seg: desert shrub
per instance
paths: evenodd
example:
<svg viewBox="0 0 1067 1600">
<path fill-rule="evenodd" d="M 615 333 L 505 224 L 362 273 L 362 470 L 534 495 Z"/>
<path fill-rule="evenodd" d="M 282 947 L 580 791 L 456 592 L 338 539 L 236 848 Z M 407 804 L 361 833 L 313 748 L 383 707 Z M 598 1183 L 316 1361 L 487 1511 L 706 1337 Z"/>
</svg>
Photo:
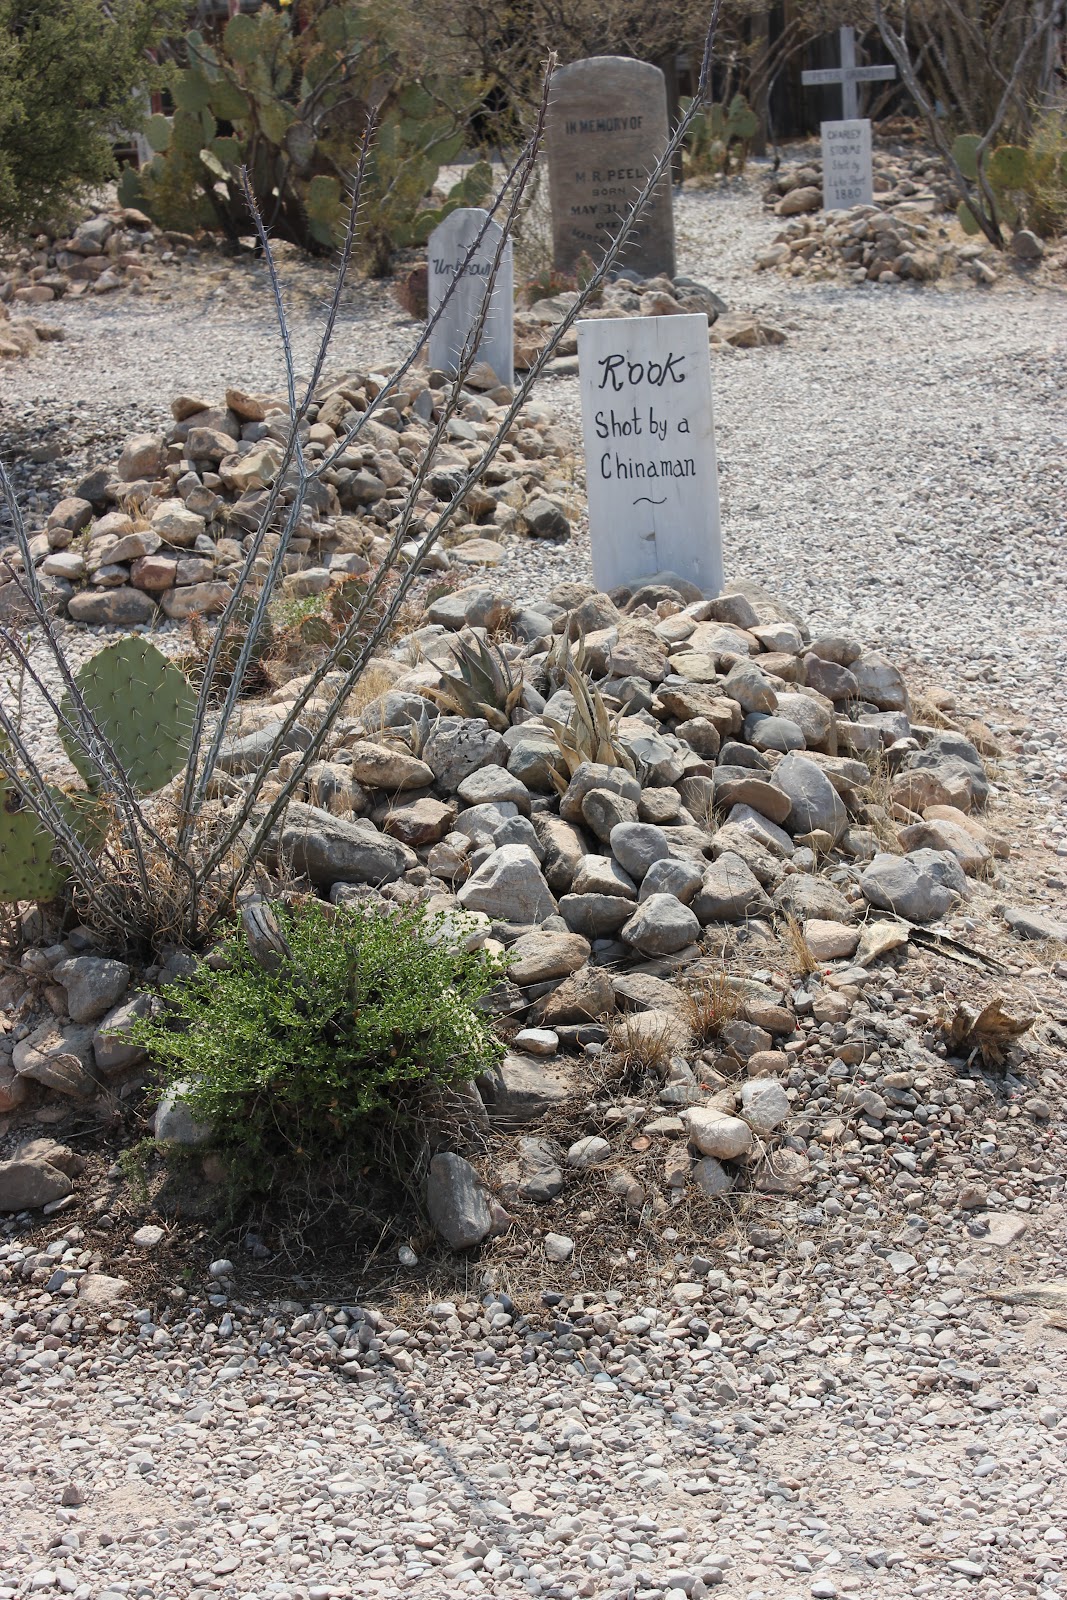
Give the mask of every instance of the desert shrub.
<svg viewBox="0 0 1067 1600">
<path fill-rule="evenodd" d="M 219 965 L 202 963 L 188 980 L 165 989 L 166 1010 L 137 1024 L 135 1037 L 148 1049 L 168 1086 L 183 1085 L 180 1096 L 196 1118 L 214 1126 L 216 1144 L 254 1174 L 329 1161 L 380 1113 L 412 1118 L 424 1091 L 465 1080 L 493 1065 L 504 1051 L 479 1000 L 502 978 L 506 966 L 500 957 L 458 949 L 443 921 L 420 906 L 388 909 L 377 906 L 336 909 L 310 902 L 296 909 L 271 906 L 292 958 L 271 972 L 260 966 L 244 938 L 234 938 Z"/>
<path fill-rule="evenodd" d="M 106 8 L 95 0 L 0 0 L 0 228 L 18 228 L 53 219 L 85 188 L 105 182 L 116 173 L 111 140 L 122 131 L 135 129 L 143 120 L 149 90 L 158 71 L 147 53 L 168 31 L 179 24 L 186 7 L 178 0 L 118 0 Z"/>
</svg>

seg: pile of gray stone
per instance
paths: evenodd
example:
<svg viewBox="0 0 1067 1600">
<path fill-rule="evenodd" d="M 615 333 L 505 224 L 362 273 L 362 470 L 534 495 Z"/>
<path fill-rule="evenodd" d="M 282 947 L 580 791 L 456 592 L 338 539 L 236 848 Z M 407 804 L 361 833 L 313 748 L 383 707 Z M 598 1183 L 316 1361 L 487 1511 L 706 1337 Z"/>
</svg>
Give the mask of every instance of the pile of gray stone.
<svg viewBox="0 0 1067 1600">
<path fill-rule="evenodd" d="M 957 197 L 940 158 L 924 154 L 905 156 L 876 148 L 872 153 L 873 187 L 880 206 L 893 210 L 901 207 L 915 213 L 930 215 L 943 211 L 955 211 Z M 785 166 L 775 175 L 763 193 L 763 203 L 778 215 L 791 216 L 818 210 L 822 205 L 822 160 L 817 154 L 799 164 Z"/>
<path fill-rule="evenodd" d="M 644 278 L 626 268 L 611 282 L 605 285 L 598 302 L 583 310 L 583 319 L 689 315 L 706 315 L 709 327 L 709 344 L 745 348 L 784 343 L 787 335 L 776 324 L 746 312 L 731 311 L 719 295 L 707 285 L 685 275 Z M 533 299 L 526 309 L 515 312 L 515 368 L 523 371 L 531 365 L 553 329 L 577 300 L 576 289 Z M 572 327 L 559 344 L 553 368 L 560 371 L 576 370 L 577 330 Z"/>
<path fill-rule="evenodd" d="M 198 250 L 195 239 L 188 234 L 161 231 L 140 210 L 118 206 L 85 216 L 72 227 L 46 228 L 0 257 L 0 302 L 25 307 L 39 307 L 64 298 L 75 298 L 88 294 L 107 294 L 125 287 L 139 294 L 151 283 L 156 264 L 177 262 Z"/>
<path fill-rule="evenodd" d="M 53 509 L 31 540 L 31 554 L 44 591 L 56 609 L 82 624 L 131 626 L 168 618 L 217 615 L 227 603 L 282 463 L 291 420 L 287 402 L 230 388 L 220 406 L 188 393 L 173 399 L 171 428 L 129 437 L 117 462 L 92 468 Z M 302 426 L 303 455 L 316 475 L 306 491 L 300 525 L 284 560 L 289 594 L 316 594 L 368 571 L 385 553 L 445 398 L 445 375 L 424 370 L 367 421 L 352 444 L 344 440 L 387 379 L 359 372 L 329 387 Z M 493 565 L 501 559 L 503 532 L 559 540 L 569 539 L 568 483 L 553 469 L 570 448 L 550 408 L 529 404 L 443 542 L 456 549 L 435 551 L 430 563 L 440 568 Z M 512 393 L 486 367 L 475 367 L 438 450 L 410 526 L 409 551 L 495 433 Z M 22 591 L 0 564 L 0 616 L 17 616 L 25 609 Z M 282 492 L 283 507 L 297 495 L 295 467 Z M 13 546 L 0 553 L 18 571 L 21 561 Z"/>
<path fill-rule="evenodd" d="M 902 282 L 927 283 L 962 271 L 983 284 L 994 284 L 998 275 L 992 263 L 996 253 L 983 238 L 964 239 L 958 229 L 904 208 L 886 212 L 880 205 L 859 205 L 844 211 L 821 212 L 821 191 L 809 191 L 817 197 L 812 204 L 782 212 L 794 196 L 788 195 L 777 209 L 789 218 L 772 243 L 756 256 L 757 269 L 774 269 L 793 277 L 833 278 L 887 284 Z"/>
<path fill-rule="evenodd" d="M 465 1109 L 498 1151 L 492 1171 L 480 1171 L 461 1148 L 441 1148 L 429 1172 L 428 1209 L 443 1239 L 463 1249 L 509 1227 L 517 1207 L 546 1205 L 565 1188 L 567 1171 L 594 1172 L 610 1198 L 637 1208 L 750 1185 L 771 1193 L 800 1193 L 835 1142 L 879 1152 L 929 1086 L 914 1063 L 903 1072 L 878 1053 L 880 1024 L 870 997 L 914 928 L 952 916 L 1008 847 L 979 817 L 992 793 L 979 748 L 984 735 L 916 720 L 902 675 L 887 659 L 843 635 L 816 637 L 786 606 L 744 581 L 709 601 L 666 574 L 609 596 L 584 583 L 564 583 L 533 607 L 477 583 L 433 599 L 421 628 L 372 665 L 381 691 L 335 731 L 328 758 L 316 763 L 273 840 L 273 856 L 333 904 L 425 902 L 464 947 L 507 950 L 511 968 L 491 1000 L 510 1048 L 499 1067 L 471 1085 Z M 136 1081 L 146 1063 L 122 1035 L 157 981 L 174 978 L 190 958 L 178 952 L 140 981 L 78 929 L 51 945 L 39 940 L 2 984 L 11 1025 L 0 1046 L 0 1113 L 48 1092 L 79 1102 Z M 521 694 L 508 715 L 436 714 L 426 697 L 456 665 L 457 644 L 491 636 Z M 565 759 L 552 724 L 571 724 L 575 698 L 558 671 L 565 639 L 612 716 L 615 760 Z M 297 679 L 249 708 L 222 760 L 221 804 L 236 804 L 301 684 Z M 716 982 L 730 1000 L 707 1037 L 686 991 Z M 643 1062 L 651 1081 L 627 1094 L 610 1085 L 612 1060 Z M 206 1136 L 165 1103 L 159 1136 L 195 1144 Z M 655 1149 L 656 1177 L 634 1171 L 628 1154 L 635 1132 Z M 566 1261 L 574 1240 L 550 1229 L 543 1242 L 550 1260 Z M 590 1099 L 591 1072 L 607 1066 L 608 1089 Z"/>
</svg>

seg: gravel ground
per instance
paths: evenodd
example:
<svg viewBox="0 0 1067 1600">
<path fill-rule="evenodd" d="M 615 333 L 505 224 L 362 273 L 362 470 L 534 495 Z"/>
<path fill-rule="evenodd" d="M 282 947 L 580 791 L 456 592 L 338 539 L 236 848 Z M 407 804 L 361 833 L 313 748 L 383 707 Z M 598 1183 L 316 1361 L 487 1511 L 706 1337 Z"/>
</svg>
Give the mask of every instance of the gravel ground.
<svg viewBox="0 0 1067 1600">
<path fill-rule="evenodd" d="M 967 1132 L 968 1161 L 1001 1160 L 999 1243 L 924 1194 L 925 1229 L 905 1229 L 906 1199 L 844 1176 L 806 1205 L 764 1200 L 785 1235 L 763 1250 L 741 1231 L 708 1247 L 712 1265 L 643 1253 L 615 1299 L 564 1281 L 561 1307 L 476 1301 L 487 1287 L 472 1270 L 468 1306 L 395 1310 L 396 1329 L 352 1309 L 244 1306 L 241 1273 L 175 1287 L 168 1308 L 92 1307 L 78 1280 L 100 1241 L 56 1217 L 33 1241 L 0 1246 L 0 1599 L 67 1592 L 83 1599 L 362 1600 L 363 1596 L 537 1595 L 692 1600 L 714 1586 L 739 1600 L 833 1600 L 836 1595 L 1050 1600 L 1062 1593 L 1067 1334 L 1036 1305 L 991 1302 L 983 1290 L 1064 1278 L 1063 1147 L 1055 1114 L 1040 1164 L 1015 1152 L 1007 1102 Z M 776 588 L 814 624 L 846 628 L 1023 737 L 1013 781 L 1025 794 L 1031 843 L 1067 853 L 1063 570 L 1065 298 L 1011 282 L 995 289 L 848 289 L 753 274 L 749 261 L 774 228 L 746 185 L 722 196 L 685 195 L 678 204 L 679 262 L 739 309 L 760 310 L 790 330 L 785 347 L 713 358 L 728 570 Z M 114 454 L 126 433 L 163 422 L 172 393 L 279 387 L 281 358 L 259 269 L 203 260 L 151 295 L 50 307 L 70 336 L 4 372 L 0 446 L 47 499 L 88 461 Z M 403 349 L 408 325 L 382 287 L 350 294 L 331 368 L 382 363 Z M 531 596 L 589 568 L 581 529 L 570 546 L 509 551 L 499 585 Z M 287 270 L 298 360 L 310 358 L 321 273 Z M 576 382 L 552 378 L 542 396 L 576 422 Z M 1063 1094 L 1062 1061 L 1049 1042 L 1045 1093 Z M 378 1362 L 345 1362 L 337 1344 L 377 1349 Z"/>
<path fill-rule="evenodd" d="M 247 1309 L 224 1261 L 211 1299 L 180 1290 L 163 1313 L 89 1301 L 84 1288 L 116 1281 L 77 1273 L 93 1254 L 80 1229 L 54 1224 L 50 1258 L 18 1245 L 0 1249 L 5 1326 L 0 1352 L 5 1436 L 0 1597 L 67 1594 L 106 1599 L 362 1600 L 364 1596 L 534 1595 L 692 1600 L 712 1589 L 747 1600 L 982 1596 L 1057 1599 L 1067 1544 L 1062 1489 L 1066 1435 L 1064 1288 L 1056 1328 L 1035 1307 L 991 1302 L 984 1291 L 1064 1275 L 1062 1204 L 999 1217 L 997 1243 L 975 1239 L 959 1215 L 887 1249 L 878 1194 L 841 1185 L 813 1211 L 800 1210 L 771 1253 L 734 1250 L 652 1273 L 644 1296 L 563 1296 L 554 1311 L 523 1314 L 505 1298 L 435 1304 L 397 1326 L 353 1307 Z"/>
</svg>

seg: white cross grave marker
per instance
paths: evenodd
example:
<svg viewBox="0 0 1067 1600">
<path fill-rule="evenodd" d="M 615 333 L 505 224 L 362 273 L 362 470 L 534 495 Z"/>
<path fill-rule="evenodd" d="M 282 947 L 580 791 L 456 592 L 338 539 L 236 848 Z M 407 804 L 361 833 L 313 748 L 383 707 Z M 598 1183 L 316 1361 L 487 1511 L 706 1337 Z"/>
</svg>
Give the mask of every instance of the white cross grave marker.
<svg viewBox="0 0 1067 1600">
<path fill-rule="evenodd" d="M 896 68 L 891 65 L 857 67 L 855 59 L 855 32 L 850 26 L 839 29 L 841 67 L 806 71 L 801 74 L 804 85 L 841 84 L 843 120 L 821 122 L 823 178 L 823 204 L 825 210 L 846 209 L 859 204 L 871 204 L 873 200 L 871 125 L 869 120 L 858 116 L 858 84 L 862 82 L 889 81 L 896 78 Z"/>
<path fill-rule="evenodd" d="M 807 86 L 840 84 L 842 93 L 842 113 L 845 120 L 858 119 L 859 105 L 857 85 L 861 83 L 896 79 L 896 67 L 892 65 L 857 67 L 855 57 L 855 30 L 848 26 L 839 28 L 841 67 L 803 71 L 801 76 L 803 84 Z"/>
<path fill-rule="evenodd" d="M 602 591 L 668 570 L 691 581 L 711 597 L 722 591 L 723 573 L 707 318 L 703 314 L 593 319 L 577 323 L 579 369 L 593 575 Z"/>
</svg>

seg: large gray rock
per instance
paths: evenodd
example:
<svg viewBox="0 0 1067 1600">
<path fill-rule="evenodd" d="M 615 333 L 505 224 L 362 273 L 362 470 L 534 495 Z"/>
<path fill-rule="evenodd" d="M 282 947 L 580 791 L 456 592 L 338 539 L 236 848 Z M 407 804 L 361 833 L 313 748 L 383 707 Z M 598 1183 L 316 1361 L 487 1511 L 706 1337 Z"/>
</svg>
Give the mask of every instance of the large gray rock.
<svg viewBox="0 0 1067 1600">
<path fill-rule="evenodd" d="M 465 719 L 457 717 L 442 717 L 427 738 L 423 751 L 423 758 L 432 770 L 440 787 L 450 793 L 457 791 L 461 782 L 471 774 L 484 766 L 507 764 L 508 748 L 502 735 L 491 728 L 484 719 Z"/>
<path fill-rule="evenodd" d="M 706 866 L 704 861 L 665 858 L 654 862 L 643 878 L 638 898 L 643 901 L 655 894 L 663 893 L 672 895 L 688 906 L 701 888 Z"/>
<path fill-rule="evenodd" d="M 26 1038 L 15 1044 L 12 1059 L 15 1070 L 19 1075 L 74 1098 L 85 1098 L 94 1094 L 98 1087 L 93 1071 L 92 1029 L 88 1026 L 72 1024 L 61 1027 L 54 1021 L 48 1020 Z"/>
<path fill-rule="evenodd" d="M 548 729 L 540 725 L 523 723 L 508 730 L 503 736 L 508 747 L 507 771 L 515 780 L 520 781 L 530 791 L 553 795 L 556 791 L 552 775 L 555 771 L 565 776 L 565 765 L 554 736 Z"/>
<path fill-rule="evenodd" d="M 42 1158 L 0 1161 L 0 1212 L 15 1212 L 38 1209 L 70 1194 L 73 1187 L 70 1177 Z"/>
<path fill-rule="evenodd" d="M 582 819 L 600 841 L 607 843 L 614 828 L 628 823 L 636 825 L 638 818 L 638 805 L 633 801 L 608 789 L 591 789 L 582 800 Z"/>
<path fill-rule="evenodd" d="M 210 1143 L 215 1131 L 211 1124 L 197 1121 L 182 1097 L 192 1086 L 187 1082 L 175 1084 L 160 1101 L 153 1118 L 153 1132 L 156 1139 L 161 1143 L 193 1148 Z"/>
<path fill-rule="evenodd" d="M 52 978 L 66 989 L 67 1008 L 72 1021 L 79 1023 L 93 1021 L 102 1016 L 122 998 L 129 986 L 130 968 L 124 963 L 116 960 L 87 956 L 79 956 L 59 962 L 52 970 Z"/>
<path fill-rule="evenodd" d="M 906 772 L 930 771 L 942 776 L 947 788 L 954 787 L 952 781 L 966 785 L 967 799 L 960 809 L 983 808 L 988 801 L 990 789 L 981 756 L 973 744 L 962 735 L 954 733 L 942 733 L 931 738 L 924 749 L 907 757 L 904 766 Z"/>
<path fill-rule="evenodd" d="M 786 752 L 806 747 L 805 736 L 796 722 L 782 715 L 771 715 L 756 712 L 746 715 L 743 730 L 745 740 L 757 749 Z"/>
<path fill-rule="evenodd" d="M 884 711 L 908 711 L 909 705 L 907 690 L 902 676 L 897 668 L 883 656 L 877 653 L 865 653 L 850 663 L 850 669 L 856 681 L 860 697 Z"/>
<path fill-rule="evenodd" d="M 505 768 L 493 764 L 477 769 L 461 781 L 457 788 L 457 794 L 465 806 L 472 807 L 484 804 L 512 803 L 520 814 L 529 817 L 531 810 L 531 800 L 530 791 L 524 783 Z"/>
<path fill-rule="evenodd" d="M 675 954 L 699 938 L 700 924 L 694 912 L 671 894 L 654 894 L 642 903 L 621 929 L 621 938 L 646 955 L 654 956 Z"/>
<path fill-rule="evenodd" d="M 746 714 L 751 712 L 774 713 L 778 704 L 778 698 L 768 679 L 754 662 L 743 660 L 736 663 L 731 669 L 722 685 L 725 695 L 735 700 Z"/>
<path fill-rule="evenodd" d="M 530 1020 L 534 1025 L 552 1028 L 562 1025 L 577 1024 L 597 1020 L 615 1011 L 616 1003 L 613 985 L 609 973 L 603 968 L 589 965 L 570 975 L 555 989 L 541 999 L 531 1010 Z"/>
<path fill-rule="evenodd" d="M 593 763 L 582 763 L 576 770 L 560 802 L 560 816 L 566 821 L 579 826 L 583 821 L 582 805 L 586 795 L 594 789 L 607 790 L 620 795 L 637 805 L 641 797 L 641 788 L 636 778 L 621 768 Z"/>
<path fill-rule="evenodd" d="M 829 751 L 835 725 L 835 719 L 832 703 L 818 698 L 812 693 L 788 691 L 779 694 L 778 714 L 796 724 L 801 730 L 807 748 Z"/>
<path fill-rule="evenodd" d="M 920 924 L 945 916 L 968 892 L 967 879 L 952 853 L 923 849 L 902 857 L 880 852 L 861 875 L 860 886 L 869 903 L 879 909 L 890 911 Z"/>
<path fill-rule="evenodd" d="M 492 1218 L 487 1191 L 478 1173 L 463 1157 L 451 1152 L 435 1155 L 430 1162 L 426 1188 L 426 1201 L 429 1218 L 436 1231 L 452 1249 L 459 1250 L 471 1248 L 482 1242 L 491 1231 Z"/>
<path fill-rule="evenodd" d="M 794 848 L 792 839 L 787 832 L 758 811 L 747 805 L 739 804 L 732 807 L 726 819 L 726 825 L 749 834 L 762 850 L 777 858 L 784 860 L 791 858 Z"/>
<path fill-rule="evenodd" d="M 657 825 L 634 822 L 623 822 L 612 829 L 610 836 L 610 848 L 615 858 L 634 881 L 639 883 L 655 861 L 666 859 L 671 854 L 669 836 Z"/>
<path fill-rule="evenodd" d="M 71 596 L 68 605 L 68 613 L 73 620 L 92 625 L 133 626 L 149 622 L 157 613 L 155 602 L 145 593 L 138 589 L 123 586 L 107 590 L 84 589 Z"/>
<path fill-rule="evenodd" d="M 555 913 L 557 907 L 534 852 L 524 844 L 509 844 L 499 848 L 474 872 L 458 892 L 458 901 L 467 909 L 485 911 L 489 916 L 520 925 L 536 925 Z"/>
<path fill-rule="evenodd" d="M 614 858 L 597 855 L 586 855 L 580 861 L 571 886 L 573 895 L 582 896 L 592 894 L 614 895 L 634 902 L 637 898 L 637 886 Z"/>
<path fill-rule="evenodd" d="M 467 626 L 495 628 L 504 621 L 510 608 L 510 601 L 487 585 L 475 584 L 443 595 L 431 602 L 426 611 L 427 620 L 455 631 Z"/>
<path fill-rule="evenodd" d="M 770 1133 L 789 1118 L 791 1106 L 784 1088 L 777 1078 L 767 1077 L 750 1080 L 744 1083 L 741 1089 L 742 1113 L 749 1125 L 761 1134 Z"/>
<path fill-rule="evenodd" d="M 560 1163 L 560 1153 L 551 1141 L 534 1136 L 523 1136 L 518 1140 L 515 1160 L 504 1165 L 500 1173 L 503 1199 L 507 1205 L 515 1201 L 528 1203 L 543 1204 L 559 1195 L 563 1187 L 563 1175 Z"/>
<path fill-rule="evenodd" d="M 713 922 L 738 922 L 750 917 L 769 915 L 772 905 L 759 881 L 745 861 L 738 855 L 727 851 L 704 871 L 701 886 L 690 905 L 701 924 Z"/>
<path fill-rule="evenodd" d="M 1057 918 L 1037 908 L 1006 906 L 1003 911 L 1004 919 L 1019 938 L 1023 939 L 1067 941 L 1067 920 Z"/>
<path fill-rule="evenodd" d="M 347 820 L 307 805 L 294 803 L 288 808 L 280 835 L 280 854 L 299 873 L 306 875 L 316 887 L 327 888 L 338 882 L 379 885 L 394 881 L 418 862 L 415 852 L 398 841 L 381 834 L 368 819 Z"/>
<path fill-rule="evenodd" d="M 799 873 L 785 879 L 775 891 L 773 897 L 775 905 L 783 912 L 795 916 L 799 921 L 816 920 L 849 923 L 855 920 L 856 910 L 840 891 L 825 878 L 811 873 Z"/>
<path fill-rule="evenodd" d="M 104 1077 L 116 1076 L 142 1061 L 146 1054 L 144 1048 L 128 1039 L 128 1034 L 135 1021 L 147 1015 L 151 997 L 146 993 L 141 993 L 115 1007 L 102 1018 L 93 1034 L 92 1041 L 96 1069 Z"/>
<path fill-rule="evenodd" d="M 564 894 L 559 901 L 559 911 L 570 929 L 590 941 L 613 936 L 632 913 L 632 903 L 617 895 L 598 893 Z"/>
<path fill-rule="evenodd" d="M 681 1114 L 691 1142 L 702 1155 L 711 1156 L 719 1160 L 733 1160 L 748 1154 L 752 1147 L 752 1134 L 747 1122 L 718 1110 L 702 1107 L 688 1107 Z"/>
<path fill-rule="evenodd" d="M 805 834 L 817 829 L 825 831 L 836 842 L 848 826 L 848 816 L 843 802 L 827 776 L 814 761 L 796 752 L 790 752 L 780 761 L 774 772 L 774 784 L 787 795 L 791 803 L 786 825 L 792 834 Z"/>
<path fill-rule="evenodd" d="M 564 895 L 569 889 L 579 862 L 589 849 L 587 839 L 579 828 L 561 818 L 548 813 L 537 813 L 532 818 L 534 829 L 543 848 L 543 872 L 554 895 Z"/>
<path fill-rule="evenodd" d="M 717 1198 L 732 1191 L 735 1186 L 735 1180 L 715 1157 L 705 1156 L 694 1162 L 691 1172 L 692 1181 L 707 1198 Z"/>
<path fill-rule="evenodd" d="M 590 954 L 589 941 L 576 933 L 547 930 L 535 930 L 519 938 L 509 949 L 509 978 L 521 985 L 531 985 L 567 977 L 586 964 Z"/>
<path fill-rule="evenodd" d="M 310 732 L 298 724 L 279 739 L 284 722 L 279 718 L 250 733 L 224 743 L 219 752 L 218 765 L 221 770 L 236 775 L 252 773 L 258 769 L 277 739 L 277 756 L 308 748 L 311 738 Z"/>
<path fill-rule="evenodd" d="M 508 1126 L 522 1125 L 538 1119 L 566 1101 L 571 1093 L 570 1084 L 564 1074 L 543 1064 L 535 1058 L 510 1051 L 500 1064 L 482 1075 L 477 1081 L 480 1094 L 493 1123 Z"/>
</svg>

